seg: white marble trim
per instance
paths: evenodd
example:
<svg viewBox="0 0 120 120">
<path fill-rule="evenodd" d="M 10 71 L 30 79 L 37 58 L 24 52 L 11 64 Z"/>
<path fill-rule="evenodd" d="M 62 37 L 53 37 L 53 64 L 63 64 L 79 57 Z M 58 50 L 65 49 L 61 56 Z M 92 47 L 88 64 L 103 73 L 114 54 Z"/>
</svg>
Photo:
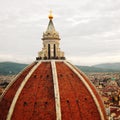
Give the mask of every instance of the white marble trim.
<svg viewBox="0 0 120 120">
<path fill-rule="evenodd" d="M 61 120 L 61 111 L 60 98 L 59 88 L 58 81 L 57 73 L 56 68 L 55 61 L 53 60 L 51 60 L 52 72 L 53 78 L 54 90 L 55 100 L 56 114 L 56 120 Z"/>
<path fill-rule="evenodd" d="M 19 87 L 13 99 L 11 106 L 10 106 L 6 120 L 11 120 L 14 109 L 17 101 L 22 90 L 29 79 L 33 73 L 41 63 L 40 61 L 39 63 L 38 63 L 32 68 L 23 81 Z"/>
<path fill-rule="evenodd" d="M 5 89 L 3 93 L 0 97 L 0 102 L 4 96 L 5 95 L 7 91 L 17 79 L 24 71 L 34 64 L 34 63 L 31 64 L 25 67 L 22 71 L 17 74 L 15 78 L 11 81 Z"/>
<path fill-rule="evenodd" d="M 76 74 L 81 80 L 88 90 L 90 94 L 91 94 L 94 101 L 100 114 L 101 120 L 105 120 L 104 116 L 102 112 L 101 108 L 97 99 L 89 85 L 79 73 L 73 66 L 65 61 L 64 63 L 75 73 L 76 73 Z"/>
</svg>

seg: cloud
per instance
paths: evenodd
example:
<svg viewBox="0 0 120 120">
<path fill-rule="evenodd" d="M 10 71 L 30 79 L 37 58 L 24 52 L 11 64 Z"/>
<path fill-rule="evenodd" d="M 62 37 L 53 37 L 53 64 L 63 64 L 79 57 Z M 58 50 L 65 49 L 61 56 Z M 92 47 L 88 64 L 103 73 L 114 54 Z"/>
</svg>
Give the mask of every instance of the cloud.
<svg viewBox="0 0 120 120">
<path fill-rule="evenodd" d="M 0 54 L 0 62 L 5 61 L 11 61 L 21 63 L 27 63 L 28 64 L 32 62 L 33 61 L 35 61 L 35 58 L 32 57 L 27 55 L 24 56 L 24 55 L 8 54 Z"/>
<path fill-rule="evenodd" d="M 101 63 L 112 63 L 120 61 L 120 55 L 114 55 L 116 56 L 112 55 L 110 55 L 106 56 L 102 55 L 100 56 L 84 56 L 86 57 L 82 56 L 68 56 L 68 59 L 67 60 L 76 65 L 80 65 L 89 66 Z"/>
</svg>

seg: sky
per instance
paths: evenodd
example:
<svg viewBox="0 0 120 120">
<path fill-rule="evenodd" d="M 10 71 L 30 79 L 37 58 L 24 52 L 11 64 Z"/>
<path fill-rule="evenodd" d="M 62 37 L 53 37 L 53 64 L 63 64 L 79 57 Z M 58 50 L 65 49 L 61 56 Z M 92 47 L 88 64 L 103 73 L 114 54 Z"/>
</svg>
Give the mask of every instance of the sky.
<svg viewBox="0 0 120 120">
<path fill-rule="evenodd" d="M 120 0 L 56 0 L 52 1 L 48 0 L 1 0 L 0 3 L 0 61 L 11 61 L 23 63 L 29 63 L 33 62 L 38 55 L 38 51 L 41 51 L 42 47 L 42 40 L 41 40 L 43 33 L 46 29 L 49 21 L 48 16 L 50 10 L 52 10 L 54 18 L 53 20 L 56 31 L 58 31 L 61 39 L 60 46 L 61 50 L 65 52 L 66 59 L 74 64 L 79 65 L 88 65 L 90 66 L 95 64 L 104 63 L 109 63 L 120 62 Z"/>
</svg>

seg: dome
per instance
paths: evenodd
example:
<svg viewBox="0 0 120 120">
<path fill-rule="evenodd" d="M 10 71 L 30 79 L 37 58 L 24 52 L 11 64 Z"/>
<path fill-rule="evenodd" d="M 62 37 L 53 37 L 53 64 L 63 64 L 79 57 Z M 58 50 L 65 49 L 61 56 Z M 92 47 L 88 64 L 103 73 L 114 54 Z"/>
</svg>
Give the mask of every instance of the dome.
<svg viewBox="0 0 120 120">
<path fill-rule="evenodd" d="M 43 48 L 41 52 L 47 55 L 46 58 L 41 55 L 43 54 L 38 54 L 37 60 L 28 66 L 21 72 L 17 75 L 17 76 L 8 86 L 2 95 L 0 99 L 0 120 L 106 120 L 106 115 L 103 103 L 97 91 L 85 74 L 69 62 L 67 60 L 63 59 L 64 55 L 63 53 L 61 58 L 61 53 L 62 53 L 59 48 L 58 40 L 53 39 L 51 40 L 50 38 L 49 42 L 43 41 L 44 48 Z M 47 54 L 45 50 L 47 49 Z M 48 46 L 48 50 L 46 47 L 47 46 Z M 56 46 L 57 47 L 52 47 L 52 46 Z"/>
</svg>

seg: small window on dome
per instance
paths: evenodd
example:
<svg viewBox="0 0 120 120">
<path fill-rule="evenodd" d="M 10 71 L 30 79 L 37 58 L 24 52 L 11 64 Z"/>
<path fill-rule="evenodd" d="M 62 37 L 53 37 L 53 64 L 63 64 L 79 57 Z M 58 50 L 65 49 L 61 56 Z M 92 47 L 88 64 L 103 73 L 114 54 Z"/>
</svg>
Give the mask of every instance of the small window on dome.
<svg viewBox="0 0 120 120">
<path fill-rule="evenodd" d="M 34 105 L 37 105 L 37 102 L 35 102 Z"/>
<path fill-rule="evenodd" d="M 48 103 L 49 102 L 45 102 L 46 106 Z"/>
<path fill-rule="evenodd" d="M 84 99 L 87 100 L 87 98 Z"/>
<path fill-rule="evenodd" d="M 27 106 L 27 102 L 24 102 L 24 106 Z"/>
<path fill-rule="evenodd" d="M 40 75 L 40 78 L 42 78 L 42 75 Z"/>
<path fill-rule="evenodd" d="M 48 102 L 46 102 L 44 104 L 46 108 L 48 106 Z"/>
<path fill-rule="evenodd" d="M 67 103 L 69 103 L 69 100 L 66 100 Z"/>
<path fill-rule="evenodd" d="M 60 73 L 60 77 L 63 77 L 62 73 L 61 75 Z"/>
<path fill-rule="evenodd" d="M 71 72 L 71 76 L 74 77 L 74 76 Z"/>
<path fill-rule="evenodd" d="M 35 74 L 34 77 L 35 78 L 38 76 Z"/>
<path fill-rule="evenodd" d="M 80 102 L 78 101 L 80 100 L 76 100 L 76 103 Z"/>
<path fill-rule="evenodd" d="M 49 76 L 50 75 L 45 76 L 48 78 Z"/>
</svg>

